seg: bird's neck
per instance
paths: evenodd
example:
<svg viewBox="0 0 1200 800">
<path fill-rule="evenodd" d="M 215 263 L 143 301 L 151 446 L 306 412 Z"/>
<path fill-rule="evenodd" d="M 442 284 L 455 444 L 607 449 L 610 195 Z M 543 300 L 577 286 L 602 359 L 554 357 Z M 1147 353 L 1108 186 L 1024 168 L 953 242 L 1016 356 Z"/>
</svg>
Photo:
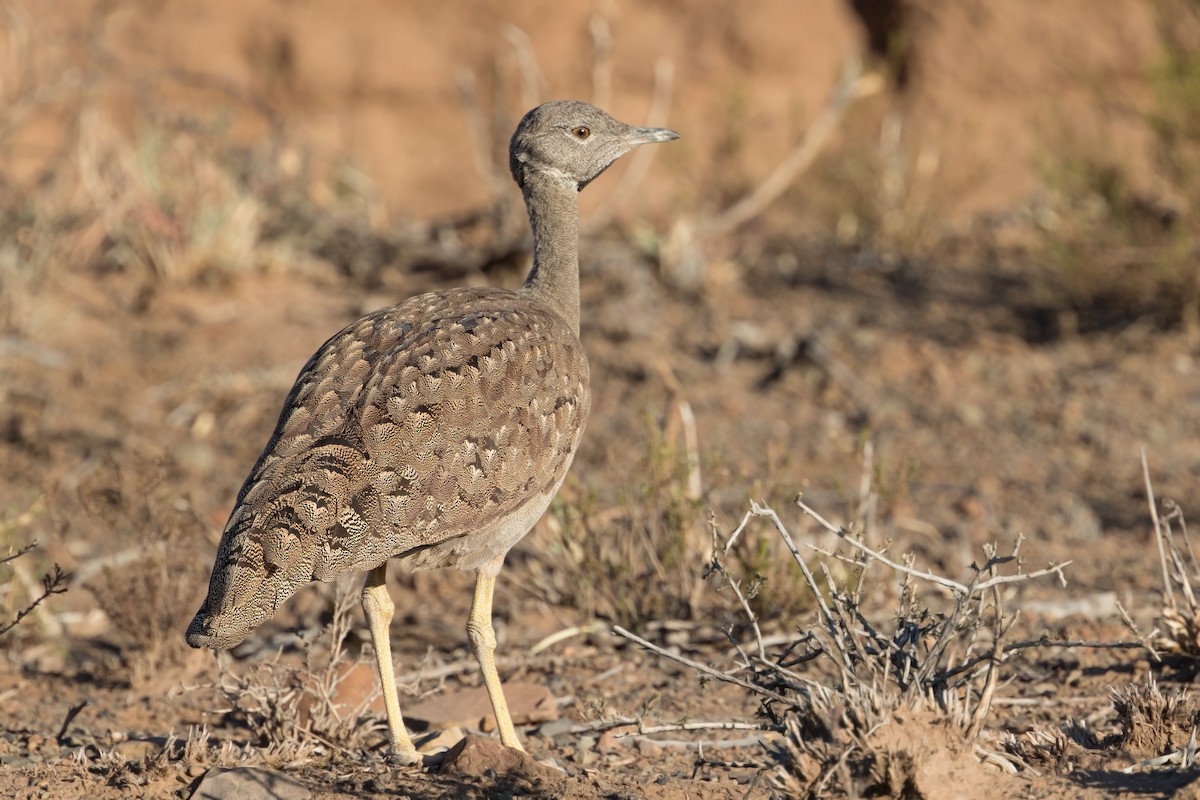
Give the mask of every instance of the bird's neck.
<svg viewBox="0 0 1200 800">
<path fill-rule="evenodd" d="M 524 194 L 533 233 L 533 265 L 522 289 L 523 293 L 550 308 L 563 317 L 578 335 L 579 330 L 580 310 L 578 252 L 578 193 L 575 187 L 555 178 L 536 174 L 527 175 L 524 185 Z"/>
</svg>

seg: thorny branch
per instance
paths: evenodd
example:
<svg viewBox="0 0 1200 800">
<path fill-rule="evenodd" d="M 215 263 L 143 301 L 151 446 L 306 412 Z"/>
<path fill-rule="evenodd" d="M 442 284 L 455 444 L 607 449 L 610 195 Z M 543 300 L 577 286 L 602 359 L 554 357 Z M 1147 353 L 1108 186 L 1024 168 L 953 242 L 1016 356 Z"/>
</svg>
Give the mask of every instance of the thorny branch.
<svg viewBox="0 0 1200 800">
<path fill-rule="evenodd" d="M 849 531 L 832 525 L 797 497 L 795 502 L 805 513 L 848 544 L 862 552 L 871 559 L 878 561 L 894 571 L 943 586 L 959 596 L 969 596 L 1000 584 L 1022 582 L 1056 573 L 1062 586 L 1067 585 L 1063 569 L 1074 562 L 1069 561 L 1053 564 L 1042 570 L 1011 575 L 996 575 L 985 581 L 966 585 L 945 577 L 926 571 L 916 570 L 909 566 L 898 563 L 854 538 Z M 1015 551 L 1013 556 L 992 558 L 982 567 L 977 567 L 977 575 L 986 572 L 990 567 L 1015 559 Z M 811 549 L 829 555 L 816 546 L 809 545 Z M 752 504 L 751 514 L 755 514 L 756 504 Z M 1018 539 L 1017 549 L 1021 545 Z"/>
<path fill-rule="evenodd" d="M 721 681 L 733 683 L 768 698 L 784 703 L 791 703 L 788 698 L 766 689 L 751 682 L 692 660 L 658 646 L 630 632 L 621 626 L 615 624 L 612 629 L 614 633 L 633 642 L 650 651 L 684 665 L 696 671 Z"/>
<path fill-rule="evenodd" d="M 55 562 L 51 572 L 42 577 L 42 593 L 35 597 L 23 608 L 16 613 L 12 620 L 0 627 L 0 637 L 14 628 L 31 613 L 44 601 L 52 595 L 65 593 L 71 574 L 63 571 L 59 565 Z M 0 557 L 0 564 L 5 564 L 11 562 L 32 551 L 37 545 L 36 541 L 17 550 Z"/>
</svg>

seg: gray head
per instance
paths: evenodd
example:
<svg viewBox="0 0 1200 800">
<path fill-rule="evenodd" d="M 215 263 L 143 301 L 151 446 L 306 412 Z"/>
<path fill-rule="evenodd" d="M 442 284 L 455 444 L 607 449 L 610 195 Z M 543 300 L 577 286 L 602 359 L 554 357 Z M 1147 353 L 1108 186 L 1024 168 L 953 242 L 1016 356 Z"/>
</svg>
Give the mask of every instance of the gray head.
<svg viewBox="0 0 1200 800">
<path fill-rule="evenodd" d="M 530 174 L 541 174 L 581 189 L 617 159 L 639 145 L 676 139 L 679 135 L 670 129 L 633 127 L 617 120 L 598 108 L 582 101 L 550 101 L 529 111 L 520 122 L 510 142 L 510 168 L 515 181 L 524 189 Z"/>
</svg>

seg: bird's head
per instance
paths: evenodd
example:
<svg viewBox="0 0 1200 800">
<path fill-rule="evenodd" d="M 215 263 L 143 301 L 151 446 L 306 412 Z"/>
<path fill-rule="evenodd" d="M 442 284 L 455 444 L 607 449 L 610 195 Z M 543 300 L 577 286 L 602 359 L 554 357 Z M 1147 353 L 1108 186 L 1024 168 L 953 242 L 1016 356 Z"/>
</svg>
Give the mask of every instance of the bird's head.
<svg viewBox="0 0 1200 800">
<path fill-rule="evenodd" d="M 568 100 L 547 102 L 529 111 L 520 122 L 510 142 L 510 169 L 518 185 L 524 188 L 530 175 L 535 174 L 581 189 L 624 154 L 643 144 L 673 140 L 680 136 L 674 131 L 663 128 L 634 127 L 619 121 L 600 109 L 581 101 Z"/>
</svg>

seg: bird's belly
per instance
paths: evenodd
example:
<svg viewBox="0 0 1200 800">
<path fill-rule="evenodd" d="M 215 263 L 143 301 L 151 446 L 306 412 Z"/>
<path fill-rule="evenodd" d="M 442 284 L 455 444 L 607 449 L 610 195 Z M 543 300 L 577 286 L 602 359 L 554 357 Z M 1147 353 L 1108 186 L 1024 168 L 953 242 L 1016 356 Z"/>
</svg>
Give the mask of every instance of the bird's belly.
<svg viewBox="0 0 1200 800">
<path fill-rule="evenodd" d="M 519 508 L 496 521 L 466 534 L 434 545 L 402 558 L 414 571 L 442 567 L 453 567 L 465 570 L 476 569 L 505 554 L 530 531 L 541 517 L 557 492 L 570 466 L 569 458 L 563 469 L 563 476 L 549 491 L 537 494 Z"/>
</svg>

